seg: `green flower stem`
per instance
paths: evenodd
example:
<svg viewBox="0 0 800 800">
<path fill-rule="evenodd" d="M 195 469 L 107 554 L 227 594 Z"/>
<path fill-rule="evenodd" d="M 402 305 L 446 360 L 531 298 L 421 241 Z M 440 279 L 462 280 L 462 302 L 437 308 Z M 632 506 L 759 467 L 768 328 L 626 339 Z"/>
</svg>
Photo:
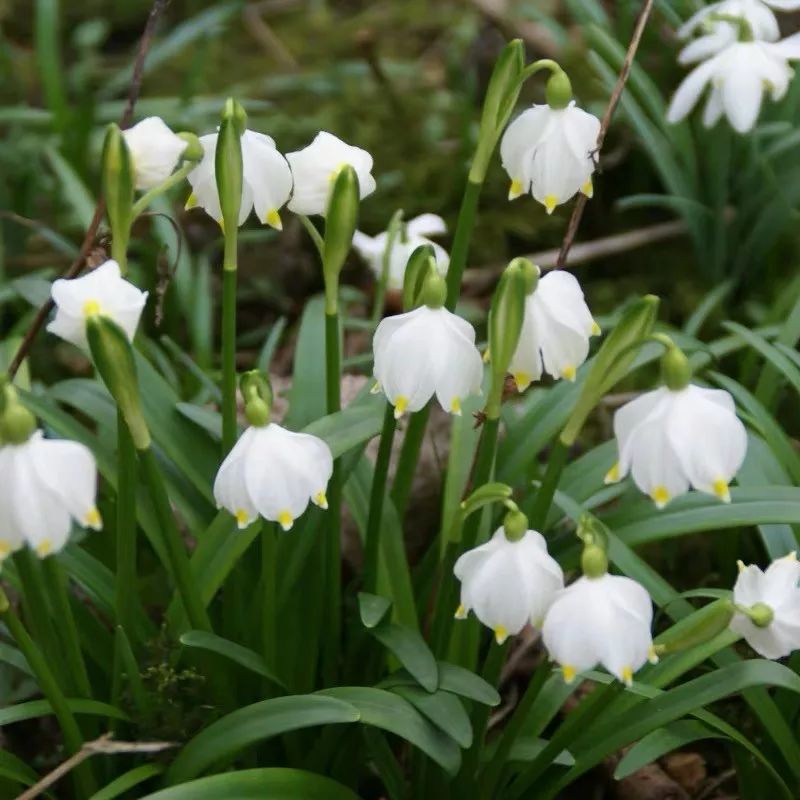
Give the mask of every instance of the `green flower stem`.
<svg viewBox="0 0 800 800">
<path fill-rule="evenodd" d="M 25 658 L 33 673 L 41 690 L 51 706 L 61 729 L 66 751 L 71 755 L 78 753 L 84 742 L 74 716 L 44 656 L 12 609 L 4 592 L 0 591 L 0 617 Z M 97 787 L 88 762 L 84 762 L 76 766 L 73 771 L 77 797 L 91 797 L 95 792 Z"/>
<path fill-rule="evenodd" d="M 462 200 L 450 255 L 450 261 L 446 278 L 447 284 L 447 295 L 446 306 L 448 310 L 453 310 L 460 294 L 463 274 L 465 267 L 479 199 L 483 184 L 483 180 L 477 181 L 470 177 L 467 182 Z"/>
<path fill-rule="evenodd" d="M 389 465 L 396 426 L 393 407 L 387 402 L 370 496 L 368 518 L 365 537 L 365 547 L 363 581 L 364 591 L 375 593 L 377 587 L 382 515 Z"/>
<path fill-rule="evenodd" d="M 199 586 L 192 575 L 188 556 L 175 520 L 161 472 L 152 449 L 148 448 L 138 451 L 139 462 L 144 480 L 149 490 L 161 531 L 173 579 L 183 604 L 187 617 L 192 628 L 205 631 L 211 631 L 212 627 L 202 599 Z"/>
<path fill-rule="evenodd" d="M 125 276 L 127 272 L 127 248 L 128 240 L 118 233 L 111 241 L 111 257 L 119 266 L 121 275 Z M 129 230 L 127 234 L 129 237 Z"/>
<path fill-rule="evenodd" d="M 342 492 L 341 464 L 337 458 L 333 465 L 333 473 L 327 490 L 328 508 L 326 514 L 327 530 L 326 553 L 328 602 L 326 609 L 327 617 L 326 621 L 327 637 L 323 653 L 323 672 L 328 682 L 334 680 L 337 670 L 341 633 L 341 514 Z M 338 313 L 325 313 L 326 395 L 327 415 L 340 411 L 341 367 L 340 322 Z"/>
<path fill-rule="evenodd" d="M 223 270 L 222 321 L 222 452 L 223 458 L 228 454 L 234 445 L 237 437 L 236 397 L 236 301 L 237 277 L 236 237 L 225 235 L 225 252 Z"/>
<path fill-rule="evenodd" d="M 128 427 L 121 412 L 118 411 L 117 418 L 118 464 L 116 522 L 116 572 L 114 606 L 117 625 L 123 628 L 130 642 L 135 640 L 134 615 L 137 599 L 137 544 L 136 501 L 138 477 L 136 449 Z"/>
<path fill-rule="evenodd" d="M 458 588 L 453 573 L 454 564 L 460 554 L 474 547 L 477 541 L 483 514 L 475 512 L 468 517 L 463 527 L 461 541 L 448 544 L 440 570 L 440 576 L 433 627 L 433 648 L 438 658 L 446 658 L 452 629 Z M 490 482 L 493 472 L 499 427 L 499 418 L 485 420 L 476 455 L 471 485 L 476 488 Z"/>
<path fill-rule="evenodd" d="M 132 218 L 134 219 L 143 213 L 155 199 L 183 181 L 191 171 L 197 167 L 197 162 L 187 161 L 176 171 L 160 184 L 154 187 L 141 196 L 134 204 L 132 210 Z"/>
<path fill-rule="evenodd" d="M 262 601 L 261 605 L 262 617 L 262 651 L 265 663 L 273 672 L 277 672 L 277 649 L 278 645 L 277 628 L 277 527 L 275 523 L 264 523 L 261 535 L 261 553 L 262 561 L 261 565 Z"/>
<path fill-rule="evenodd" d="M 491 800 L 495 792 L 495 788 L 505 766 L 514 743 L 520 734 L 532 708 L 552 670 L 547 660 L 543 659 L 536 669 L 522 698 L 516 708 L 513 715 L 503 731 L 498 747 L 481 780 L 481 789 L 480 794 L 481 800 Z"/>
<path fill-rule="evenodd" d="M 547 768 L 551 766 L 554 760 L 575 738 L 588 729 L 591 725 L 617 697 L 624 687 L 621 683 L 616 682 L 609 684 L 595 687 L 567 717 L 546 745 L 511 785 L 505 797 L 511 800 L 527 796 L 528 791 Z"/>
<path fill-rule="evenodd" d="M 51 590 L 58 616 L 58 633 L 62 643 L 69 675 L 80 697 L 92 698 L 91 687 L 80 643 L 77 627 L 73 613 L 69 594 L 66 574 L 58 561 L 57 556 L 53 555 L 43 560 L 42 567 L 48 586 Z"/>
<path fill-rule="evenodd" d="M 397 510 L 399 518 L 403 519 L 410 495 L 422 444 L 425 434 L 431 406 L 429 402 L 423 409 L 411 415 L 405 434 L 391 491 L 391 498 Z"/>
<path fill-rule="evenodd" d="M 544 528 L 554 495 L 569 454 L 569 448 L 559 437 L 553 447 L 542 482 L 536 494 L 529 516 L 531 528 L 540 531 Z"/>
</svg>

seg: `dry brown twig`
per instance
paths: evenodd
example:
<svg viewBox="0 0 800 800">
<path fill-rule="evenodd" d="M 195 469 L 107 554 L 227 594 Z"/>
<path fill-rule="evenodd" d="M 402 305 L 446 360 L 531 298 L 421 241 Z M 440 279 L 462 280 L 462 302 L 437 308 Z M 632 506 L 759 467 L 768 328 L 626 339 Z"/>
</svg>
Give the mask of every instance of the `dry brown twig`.
<svg viewBox="0 0 800 800">
<path fill-rule="evenodd" d="M 39 796 L 72 770 L 92 756 L 99 754 L 109 755 L 125 753 L 155 753 L 178 746 L 172 742 L 143 742 L 113 741 L 111 733 L 107 733 L 95 740 L 85 743 L 79 751 L 63 762 L 34 785 L 18 796 L 15 800 L 31 800 Z"/>
<path fill-rule="evenodd" d="M 145 59 L 150 48 L 158 21 L 171 0 L 154 0 L 139 43 L 126 104 L 119 122 L 120 128 L 124 129 L 130 124 L 135 106 L 141 89 Z M 96 205 L 93 217 L 87 230 L 76 257 L 61 277 L 69 279 L 78 276 L 83 269 L 87 258 L 93 249 L 95 241 L 105 210 L 105 204 L 101 197 Z M 38 333 L 43 326 L 54 305 L 49 299 L 38 311 L 8 368 L 8 377 L 13 379 L 29 351 Z"/>
</svg>

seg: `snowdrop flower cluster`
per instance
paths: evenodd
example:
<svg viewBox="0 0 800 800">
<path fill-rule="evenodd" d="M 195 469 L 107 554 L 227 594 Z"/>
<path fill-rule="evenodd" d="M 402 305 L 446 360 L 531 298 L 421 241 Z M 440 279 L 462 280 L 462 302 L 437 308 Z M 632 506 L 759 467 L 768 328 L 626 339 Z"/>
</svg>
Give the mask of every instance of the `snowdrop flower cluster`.
<svg viewBox="0 0 800 800">
<path fill-rule="evenodd" d="M 288 202 L 293 186 L 292 174 L 286 159 L 277 150 L 274 140 L 267 135 L 246 129 L 241 136 L 242 164 L 242 195 L 238 222 L 241 227 L 253 209 L 261 222 L 279 230 L 282 226 L 279 210 Z M 222 216 L 216 181 L 215 158 L 218 134 L 214 133 L 199 138 L 204 154 L 200 164 L 187 176 L 192 189 L 186 208 L 201 207 L 216 221 L 221 222 Z"/>
<path fill-rule="evenodd" d="M 277 522 L 286 532 L 306 509 L 310 502 L 323 509 L 327 508 L 326 489 L 333 470 L 333 458 L 328 445 L 316 436 L 290 431 L 274 423 L 253 425 L 244 432 L 220 467 L 214 483 L 214 496 L 219 508 L 224 508 L 234 516 L 240 529 L 247 528 L 259 515 L 270 521 Z"/>
<path fill-rule="evenodd" d="M 575 380 L 577 368 L 587 359 L 590 337 L 600 334 L 600 328 L 592 317 L 577 279 L 565 270 L 554 270 L 540 278 L 526 298 L 522 332 L 509 368 L 518 389 L 521 393 L 534 381 L 538 381 L 545 372 L 556 379 L 563 378 L 570 381 Z"/>
<path fill-rule="evenodd" d="M 475 344 L 475 330 L 468 322 L 445 308 L 443 293 L 438 299 L 406 313 L 386 318 L 379 324 L 373 339 L 375 391 L 382 391 L 395 410 L 395 417 L 400 418 L 405 412 L 417 412 L 435 395 L 441 407 L 449 413 L 460 415 L 463 398 L 480 392 L 483 374 L 482 358 Z"/>
<path fill-rule="evenodd" d="M 724 390 L 709 389 L 690 384 L 676 389 L 665 387 L 643 394 L 617 411 L 614 418 L 614 430 L 618 445 L 619 459 L 606 476 L 606 483 L 617 482 L 630 472 L 636 485 L 652 498 L 658 508 L 662 508 L 673 498 L 686 492 L 690 486 L 696 490 L 714 495 L 724 502 L 730 502 L 729 483 L 743 463 L 747 447 L 747 436 L 744 426 L 736 415 L 733 398 Z"/>
<path fill-rule="evenodd" d="M 552 213 L 556 206 L 569 201 L 578 191 L 591 198 L 593 194 L 592 175 L 595 169 L 595 153 L 600 126 L 599 119 L 576 106 L 573 100 L 566 107 L 554 108 L 548 104 L 536 105 L 524 112 L 509 125 L 502 138 L 500 148 L 501 161 L 511 180 L 509 195 L 510 201 L 530 191 L 536 200 L 543 204 L 548 214 Z"/>
<path fill-rule="evenodd" d="M 444 220 L 436 214 L 423 214 L 408 221 L 394 239 L 389 257 L 387 288 L 397 290 L 402 289 L 407 263 L 412 253 L 420 246 L 429 245 L 433 248 L 436 266 L 442 276 L 446 274 L 449 264 L 449 256 L 442 246 L 427 237 L 445 234 L 447 230 Z M 367 264 L 378 280 L 382 277 L 384 256 L 389 238 L 389 232 L 385 231 L 373 237 L 356 230 L 353 240 L 353 247 Z"/>
<path fill-rule="evenodd" d="M 457 619 L 465 619 L 471 610 L 483 624 L 492 629 L 498 644 L 502 644 L 509 635 L 516 635 L 528 624 L 540 627 L 555 597 L 564 584 L 563 573 L 557 562 L 549 555 L 544 538 L 539 532 L 527 529 L 527 519 L 523 531 L 515 531 L 510 525 L 500 526 L 489 541 L 461 555 L 454 565 L 454 574 L 461 583 L 461 601 L 456 613 Z"/>
<path fill-rule="evenodd" d="M 780 659 L 800 648 L 800 573 L 800 565 L 794 552 L 786 557 L 773 561 L 765 571 L 754 565 L 746 566 L 739 561 L 740 571 L 733 590 L 733 599 L 737 611 L 730 623 L 731 629 L 742 636 L 760 656 L 770 659 Z"/>
<path fill-rule="evenodd" d="M 744 133 L 752 129 L 758 117 L 765 92 L 776 102 L 786 94 L 793 72 L 788 61 L 800 59 L 800 33 L 777 42 L 779 32 L 774 15 L 768 6 L 786 10 L 800 7 L 798 2 L 773 0 L 766 4 L 752 0 L 726 0 L 707 7 L 691 18 L 678 33 L 685 38 L 701 26 L 711 25 L 710 32 L 687 45 L 679 57 L 682 63 L 701 61 L 684 80 L 674 94 L 667 113 L 668 122 L 676 123 L 685 118 L 696 105 L 706 88 L 710 87 L 702 119 L 705 127 L 712 127 L 724 114 L 736 132 Z"/>
<path fill-rule="evenodd" d="M 178 161 L 188 146 L 187 140 L 174 133 L 160 117 L 147 117 L 122 133 L 131 157 L 135 178 L 135 188 L 143 190 L 154 188 L 167 179 L 173 171 Z"/>
<path fill-rule="evenodd" d="M 78 442 L 45 439 L 41 431 L 36 430 L 25 442 L 0 445 L 0 560 L 27 544 L 41 557 L 60 551 L 67 542 L 73 523 L 96 530 L 101 530 L 102 521 L 95 502 L 97 475 L 95 460 L 90 450 Z"/>
<path fill-rule="evenodd" d="M 46 328 L 55 335 L 84 349 L 88 348 L 86 336 L 86 318 L 99 314 L 109 317 L 121 327 L 130 340 L 134 338 L 148 295 L 121 276 L 119 265 L 114 260 L 108 260 L 82 277 L 71 279 L 59 279 L 52 284 L 51 295 L 56 307 L 56 315 Z"/>
</svg>

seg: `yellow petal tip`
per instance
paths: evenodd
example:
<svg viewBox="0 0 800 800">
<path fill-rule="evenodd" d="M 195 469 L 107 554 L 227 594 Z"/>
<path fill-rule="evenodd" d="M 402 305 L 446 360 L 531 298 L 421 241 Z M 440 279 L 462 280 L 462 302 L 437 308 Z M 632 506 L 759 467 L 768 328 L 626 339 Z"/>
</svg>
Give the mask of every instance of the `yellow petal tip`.
<svg viewBox="0 0 800 800">
<path fill-rule="evenodd" d="M 394 413 L 395 419 L 399 419 L 406 412 L 408 405 L 408 399 L 404 396 L 399 396 L 395 399 L 394 408 Z"/>
<path fill-rule="evenodd" d="M 660 509 L 664 508 L 671 498 L 671 496 L 667 488 L 662 485 L 654 487 L 650 494 L 656 506 Z"/>
<path fill-rule="evenodd" d="M 630 666 L 626 666 L 622 668 L 621 674 L 622 682 L 628 687 L 632 686 L 633 682 L 633 671 Z"/>
<path fill-rule="evenodd" d="M 561 373 L 562 378 L 571 382 L 574 382 L 576 377 L 576 367 L 572 365 L 568 365 L 564 367 Z"/>
<path fill-rule="evenodd" d="M 532 381 L 532 376 L 524 372 L 517 372 L 512 375 L 517 389 L 520 393 L 526 390 Z"/>
<path fill-rule="evenodd" d="M 250 520 L 250 515 L 246 510 L 242 509 L 237 509 L 234 514 L 237 524 L 237 526 L 241 529 L 248 527 Z"/>
<path fill-rule="evenodd" d="M 597 336 L 603 332 L 597 322 L 593 320 L 591 328 L 591 336 Z"/>
<path fill-rule="evenodd" d="M 0 540 L 0 560 L 6 558 L 13 550 L 11 543 L 5 540 Z"/>
<path fill-rule="evenodd" d="M 35 548 L 36 553 L 41 557 L 45 557 L 52 552 L 52 541 L 49 539 L 43 539 Z"/>
<path fill-rule="evenodd" d="M 604 478 L 604 484 L 610 484 L 617 483 L 621 478 L 619 462 L 615 462 L 613 466 L 609 469 Z"/>
<path fill-rule="evenodd" d="M 577 674 L 577 671 L 575 667 L 571 665 L 562 665 L 561 670 L 564 681 L 568 684 L 572 683 L 574 681 Z"/>
<path fill-rule="evenodd" d="M 313 502 L 319 507 L 323 509 L 328 509 L 328 503 L 325 491 L 320 491 L 315 494 L 313 498 Z"/>
<path fill-rule="evenodd" d="M 102 527 L 102 518 L 99 511 L 96 507 L 92 507 L 86 514 L 84 518 L 84 524 L 85 526 L 95 530 L 100 530 Z"/>
<path fill-rule="evenodd" d="M 581 192 L 588 198 L 593 198 L 593 183 L 591 179 L 590 179 L 585 182 L 581 188 Z"/>
<path fill-rule="evenodd" d="M 522 181 L 518 179 L 513 179 L 510 185 L 508 195 L 508 199 L 513 200 L 519 197 L 524 193 L 524 189 Z"/>
<path fill-rule="evenodd" d="M 543 204 L 545 208 L 548 215 L 552 214 L 554 210 L 558 203 L 557 199 L 555 195 L 547 195 L 544 199 Z"/>
<path fill-rule="evenodd" d="M 269 210 L 265 216 L 264 223 L 278 230 L 283 230 L 282 221 L 280 216 L 278 210 L 273 208 L 274 209 Z"/>
<path fill-rule="evenodd" d="M 659 657 L 657 652 L 655 646 L 651 644 L 648 650 L 648 659 L 649 663 L 654 664 L 659 663 Z"/>
<path fill-rule="evenodd" d="M 198 200 L 194 192 L 192 192 L 187 199 L 185 206 L 185 210 L 190 210 L 194 208 L 198 205 Z"/>
<path fill-rule="evenodd" d="M 277 521 L 283 530 L 287 531 L 291 529 L 294 521 L 293 516 L 287 511 L 283 511 L 278 514 Z"/>
<path fill-rule="evenodd" d="M 495 639 L 498 645 L 502 645 L 508 637 L 508 630 L 504 626 L 500 625 L 494 628 Z"/>
<path fill-rule="evenodd" d="M 713 482 L 712 486 L 713 492 L 722 502 L 729 503 L 731 499 L 728 482 L 723 479 L 718 479 Z"/>
<path fill-rule="evenodd" d="M 101 310 L 101 306 L 98 300 L 94 299 L 87 299 L 83 305 L 82 310 L 84 317 L 91 317 L 100 314 Z"/>
<path fill-rule="evenodd" d="M 455 619 L 462 620 L 467 618 L 467 612 L 463 604 L 460 604 L 456 610 L 454 615 Z"/>
<path fill-rule="evenodd" d="M 458 416 L 462 416 L 461 400 L 457 397 L 452 399 L 450 406 L 450 413 Z"/>
</svg>

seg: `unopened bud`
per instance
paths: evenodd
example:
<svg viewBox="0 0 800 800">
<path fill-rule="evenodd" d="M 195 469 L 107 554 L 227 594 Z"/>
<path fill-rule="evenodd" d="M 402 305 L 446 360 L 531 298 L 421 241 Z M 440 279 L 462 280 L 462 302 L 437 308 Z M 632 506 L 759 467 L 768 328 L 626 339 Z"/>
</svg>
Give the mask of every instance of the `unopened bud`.
<svg viewBox="0 0 800 800">
<path fill-rule="evenodd" d="M 357 173 L 350 164 L 342 166 L 335 179 L 330 194 L 325 219 L 325 234 L 322 260 L 326 294 L 326 314 L 336 314 L 338 306 L 338 291 L 339 275 L 350 250 L 358 219 L 360 191 Z"/>
<path fill-rule="evenodd" d="M 553 73 L 548 80 L 546 86 L 546 100 L 548 105 L 553 109 L 562 109 L 567 107 L 572 100 L 572 88 L 570 80 L 567 74 L 562 70 L 558 70 Z"/>
<path fill-rule="evenodd" d="M 431 262 L 435 263 L 435 254 L 433 248 L 429 243 L 416 248 L 409 257 L 404 275 L 403 290 L 403 311 L 409 311 L 416 307 L 423 282 L 427 274 Z"/>
<path fill-rule="evenodd" d="M 584 547 L 581 559 L 581 565 L 584 575 L 589 578 L 599 578 L 606 574 L 608 569 L 608 559 L 604 548 L 596 544 L 591 544 Z"/>
<path fill-rule="evenodd" d="M 514 511 L 509 511 L 506 515 L 503 522 L 503 526 L 506 538 L 512 542 L 518 541 L 525 535 L 529 528 L 528 517 L 522 512 L 518 510 Z"/>
<path fill-rule="evenodd" d="M 676 346 L 667 347 L 667 349 L 661 358 L 661 375 L 664 383 L 671 391 L 678 391 L 683 389 L 691 382 L 692 372 L 687 356 Z"/>
</svg>

